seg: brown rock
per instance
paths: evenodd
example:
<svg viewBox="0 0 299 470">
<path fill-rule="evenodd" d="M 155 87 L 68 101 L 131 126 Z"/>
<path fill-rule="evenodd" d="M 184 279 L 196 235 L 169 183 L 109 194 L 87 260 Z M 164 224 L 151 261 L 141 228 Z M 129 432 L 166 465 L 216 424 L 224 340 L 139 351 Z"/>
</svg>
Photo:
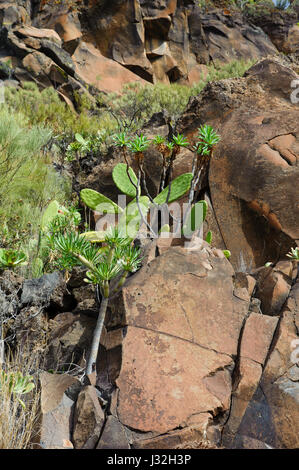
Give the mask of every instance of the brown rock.
<svg viewBox="0 0 299 470">
<path fill-rule="evenodd" d="M 289 53 L 294 53 L 298 51 L 299 51 L 299 27 L 298 23 L 290 27 L 289 31 L 288 32 L 288 36 L 285 44 L 284 47 Z"/>
<path fill-rule="evenodd" d="M 251 17 L 251 21 L 262 29 L 266 33 L 278 50 L 286 53 L 295 52 L 298 50 L 297 34 L 295 26 L 298 21 L 298 6 L 296 12 L 296 5 L 294 5 L 292 9 L 288 9 L 284 11 L 270 9 L 270 11 L 266 9 L 261 5 L 257 7 L 257 14 Z"/>
<path fill-rule="evenodd" d="M 78 13 L 74 12 L 70 12 L 63 14 L 55 15 L 55 11 L 50 21 L 48 21 L 49 26 L 53 27 L 58 33 L 60 37 L 64 42 L 64 44 L 82 37 L 81 26 L 78 16 Z"/>
<path fill-rule="evenodd" d="M 205 80 L 208 74 L 208 68 L 206 65 L 202 64 L 197 64 L 190 67 L 189 66 L 188 75 L 188 84 L 192 85 L 204 80 Z"/>
<path fill-rule="evenodd" d="M 247 311 L 248 303 L 232 297 L 233 287 L 231 275 L 233 271 L 229 262 L 225 259 L 210 257 L 209 261 L 213 269 L 208 271 L 203 263 L 207 261 L 205 254 L 190 251 L 187 256 L 185 250 L 179 247 L 170 249 L 151 263 L 149 267 L 141 271 L 123 290 L 124 303 L 127 314 L 126 322 L 130 325 L 151 329 L 192 341 L 202 346 L 228 354 L 236 354 L 237 341 L 242 323 Z M 219 289 L 222 293 L 220 298 L 216 301 L 214 289 Z M 223 323 L 221 338 L 217 335 L 219 322 Z M 220 274 L 223 269 L 226 274 L 224 278 L 218 279 L 216 273 Z M 150 282 L 145 282 L 144 277 L 150 276 Z M 178 288 L 178 281 L 183 283 Z M 213 310 L 213 318 L 209 315 Z M 169 324 L 169 317 L 173 319 Z M 201 307 L 198 311 L 197 305 Z M 172 302 L 168 303 L 171 297 Z"/>
<path fill-rule="evenodd" d="M 97 396 L 96 389 L 90 385 L 82 389 L 78 397 L 74 413 L 74 420 L 73 441 L 76 448 L 92 449 L 95 448 L 99 438 L 101 430 L 103 426 L 105 418 Z"/>
<path fill-rule="evenodd" d="M 49 343 L 46 354 L 46 367 L 53 369 L 64 367 L 68 365 L 75 364 L 84 366 L 83 360 L 84 361 L 88 353 L 96 321 L 96 319 L 88 317 L 82 314 L 76 315 L 68 313 L 63 313 L 58 316 L 57 320 L 52 323 L 50 332 Z"/>
<path fill-rule="evenodd" d="M 235 276 L 235 287 L 244 288 L 246 289 L 250 297 L 251 297 L 254 291 L 256 285 L 256 281 L 254 277 L 250 275 L 241 272 L 237 272 Z"/>
<path fill-rule="evenodd" d="M 189 448 L 198 449 L 212 447 L 206 438 L 207 428 L 211 415 L 203 413 L 202 415 L 202 425 L 197 425 L 189 426 L 181 430 L 175 431 L 150 439 L 144 439 L 132 442 L 132 447 L 139 449 L 180 449 Z"/>
<path fill-rule="evenodd" d="M 77 379 L 69 375 L 63 374 L 51 374 L 47 372 L 42 372 L 40 376 L 41 388 L 41 409 L 42 413 L 46 414 L 55 409 L 60 403 L 64 393 L 70 386 L 77 382 Z"/>
<path fill-rule="evenodd" d="M 99 89 L 108 93 L 121 91 L 125 83 L 133 82 L 146 83 L 142 79 L 112 60 L 102 55 L 93 45 L 82 42 L 76 49 L 72 57 L 76 66 L 76 72 L 85 82 Z"/>
<path fill-rule="evenodd" d="M 296 156 L 299 152 L 298 143 L 295 136 L 291 134 L 287 135 L 279 136 L 269 141 L 269 146 L 273 149 L 277 151 L 289 164 L 296 164 L 297 160 Z"/>
<path fill-rule="evenodd" d="M 299 286 L 298 281 L 291 291 L 290 296 L 283 311 L 275 336 L 275 342 L 273 342 L 268 360 L 265 365 L 260 384 L 248 405 L 237 433 L 231 446 L 239 448 L 244 448 L 244 437 L 249 436 L 260 441 L 273 448 L 298 448 L 298 427 L 299 391 L 296 361 L 298 357 L 297 351 L 299 342 L 298 329 L 298 314 Z M 235 412 L 235 416 L 239 415 Z"/>
<path fill-rule="evenodd" d="M 225 408 L 230 396 L 230 389 L 226 389 L 226 383 L 221 384 L 227 395 L 223 397 L 220 392 L 219 397 L 214 395 L 215 389 L 209 390 L 204 380 L 205 377 L 218 369 L 222 369 L 231 365 L 232 361 L 229 357 L 213 352 L 179 339 L 138 328 L 130 327 L 123 343 L 123 361 L 120 376 L 117 380 L 119 391 L 118 415 L 122 423 L 131 428 L 144 432 L 153 431 L 160 434 L 173 429 L 183 424 L 188 417 L 195 413 L 210 411 L 215 414 L 218 408 Z M 199 368 L 199 363 L 203 365 Z"/>
<path fill-rule="evenodd" d="M 278 322 L 278 318 L 271 317 L 252 312 L 246 322 L 242 336 L 240 354 L 242 358 L 250 359 L 263 365 L 270 347 L 275 330 Z"/>
<path fill-rule="evenodd" d="M 178 131 L 188 135 L 190 141 L 197 133 L 197 128 L 202 124 L 207 123 L 213 126 L 221 136 L 221 141 L 216 147 L 210 166 L 209 177 L 212 203 L 225 245 L 232 253 L 231 261 L 238 271 L 248 272 L 253 267 L 262 265 L 288 252 L 293 244 L 299 237 L 299 214 L 293 202 L 298 199 L 298 166 L 290 163 L 293 156 L 298 155 L 298 127 L 297 110 L 290 100 L 290 83 L 299 76 L 286 62 L 268 58 L 261 61 L 254 66 L 245 74 L 245 78 L 226 80 L 208 85 L 200 95 L 190 101 L 188 109 L 178 125 Z"/>
<path fill-rule="evenodd" d="M 49 76 L 55 67 L 56 69 L 56 74 L 58 71 L 58 66 L 48 57 L 40 52 L 36 51 L 31 54 L 28 54 L 23 60 L 23 65 L 32 78 L 39 86 L 46 87 L 53 86 Z M 60 79 L 64 81 L 63 75 Z"/>
<path fill-rule="evenodd" d="M 81 313 L 88 314 L 92 316 L 96 317 L 99 309 L 99 306 L 96 297 L 94 286 L 90 285 L 86 285 L 73 289 L 72 293 L 77 303 L 73 313 Z"/>
<path fill-rule="evenodd" d="M 133 445 L 146 447 L 162 445 L 165 447 L 174 443 L 178 446 L 201 446 L 203 429 L 194 431 L 189 428 L 199 426 L 199 422 L 193 421 L 196 416 L 218 416 L 219 411 L 225 415 L 230 408 L 232 355 L 237 353 L 238 337 L 250 302 L 243 301 L 233 296 L 233 272 L 229 263 L 226 259 L 217 258 L 199 248 L 194 251 L 171 247 L 162 255 L 155 259 L 130 280 L 123 290 L 123 307 L 118 300 L 118 310 L 123 309 L 125 316 L 123 323 L 129 325 L 123 334 L 121 367 L 116 383 L 119 391 L 114 413 L 125 427 L 133 432 Z M 157 441 L 140 443 L 134 434 L 138 433 L 150 433 L 143 439 L 150 439 L 157 436 Z M 173 436 L 172 431 L 178 427 L 183 427 L 184 431 Z M 220 335 L 218 314 L 224 318 Z M 172 433 L 164 438 L 157 435 Z"/>
<path fill-rule="evenodd" d="M 52 29 L 40 28 L 36 28 L 32 26 L 27 25 L 16 29 L 13 31 L 18 35 L 26 38 L 30 37 L 40 39 L 46 39 L 51 40 L 60 45 L 61 41 L 60 37 L 57 33 L 57 32 Z"/>
<path fill-rule="evenodd" d="M 245 22 L 240 13 L 234 11 L 233 15 L 225 15 L 223 10 L 214 10 L 203 14 L 200 9 L 195 7 L 191 12 L 188 19 L 189 25 L 191 50 L 195 55 L 199 63 L 207 63 L 211 58 L 214 61 L 228 62 L 235 58 L 244 57 L 247 61 L 250 57 L 254 59 L 264 57 L 270 54 L 275 54 L 277 51 L 267 36 L 260 30 L 258 30 Z"/>
<path fill-rule="evenodd" d="M 245 414 L 247 407 L 253 396 L 258 386 L 262 373 L 262 366 L 256 362 L 246 358 L 241 357 L 238 372 L 238 381 L 232 394 L 231 401 L 230 416 L 224 428 L 222 442 L 224 446 L 229 447 L 238 431 L 240 425 Z"/>
<path fill-rule="evenodd" d="M 30 20 L 28 13 L 24 7 L 12 3 L 8 1 L 2 1 L 0 7 L 0 23 L 1 27 L 9 27 L 24 23 Z"/>
<path fill-rule="evenodd" d="M 98 48 L 104 56 L 112 59 L 148 81 L 152 81 L 152 74 L 151 65 L 146 56 L 144 45 L 145 36 L 144 25 L 142 20 L 140 4 L 137 0 L 130 2 L 122 0 L 116 5 L 113 3 L 107 4 L 105 10 L 105 17 L 103 13 L 102 5 L 95 4 L 93 8 L 89 8 L 86 12 L 87 19 L 90 27 L 87 38 L 91 35 Z"/>
<path fill-rule="evenodd" d="M 261 441 L 257 439 L 253 439 L 252 437 L 241 435 L 243 436 L 238 436 L 238 437 L 235 443 L 235 448 L 242 449 L 252 449 L 250 450 L 257 449 L 273 449 L 273 447 L 272 447 L 265 442 Z"/>
<path fill-rule="evenodd" d="M 41 413 L 40 444 L 43 448 L 50 449 L 62 449 L 73 448 L 70 438 L 71 429 L 70 428 L 72 417 L 74 402 L 64 393 L 70 386 L 78 382 L 77 379 L 68 375 L 50 374 L 46 372 L 42 372 L 40 376 L 41 388 Z"/>
<path fill-rule="evenodd" d="M 257 298 L 261 300 L 261 308 L 263 313 L 267 315 L 275 315 L 279 314 L 289 294 L 291 287 L 291 278 L 280 271 L 280 267 L 276 268 L 266 267 L 259 271 L 257 281 L 257 287 L 255 295 Z M 281 269 L 285 269 L 284 265 Z M 289 265 L 289 271 L 290 269 L 290 263 Z"/>
<path fill-rule="evenodd" d="M 130 449 L 129 441 L 124 427 L 116 417 L 109 415 L 107 419 L 104 430 L 102 434 L 101 438 L 97 447 L 97 449 Z"/>
</svg>

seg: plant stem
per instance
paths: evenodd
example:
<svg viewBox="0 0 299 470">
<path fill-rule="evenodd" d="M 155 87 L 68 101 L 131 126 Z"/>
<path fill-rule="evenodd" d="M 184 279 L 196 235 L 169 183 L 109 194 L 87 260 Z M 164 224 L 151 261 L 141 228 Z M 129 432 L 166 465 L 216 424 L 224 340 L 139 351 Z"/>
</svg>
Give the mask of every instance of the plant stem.
<svg viewBox="0 0 299 470">
<path fill-rule="evenodd" d="M 92 270 L 94 270 L 94 268 L 93 264 L 88 261 L 84 256 L 76 253 L 73 253 L 81 262 L 83 264 L 88 268 Z"/>
<path fill-rule="evenodd" d="M 137 190 L 136 195 L 136 202 L 139 213 L 141 217 L 142 222 L 145 223 L 146 226 L 152 234 L 155 239 L 157 234 L 155 233 L 150 225 L 144 216 L 139 203 L 139 195 Z M 138 181 L 137 186 L 139 189 L 140 185 L 141 175 L 141 171 L 139 168 L 138 175 Z"/>
<path fill-rule="evenodd" d="M 98 352 L 101 336 L 102 331 L 106 314 L 108 303 L 109 297 L 103 297 L 101 303 L 98 317 L 96 326 L 93 337 L 90 355 L 89 358 L 86 370 L 86 375 L 90 375 L 93 371 L 93 367 L 96 363 Z"/>
<path fill-rule="evenodd" d="M 113 245 L 110 249 L 107 259 L 107 263 L 110 264 L 112 263 L 110 262 L 112 262 L 115 251 L 115 247 Z"/>
<path fill-rule="evenodd" d="M 114 291 L 115 293 L 118 289 L 122 288 L 126 280 L 129 273 L 127 272 L 129 271 L 125 271 L 122 275 L 120 280 Z"/>
</svg>

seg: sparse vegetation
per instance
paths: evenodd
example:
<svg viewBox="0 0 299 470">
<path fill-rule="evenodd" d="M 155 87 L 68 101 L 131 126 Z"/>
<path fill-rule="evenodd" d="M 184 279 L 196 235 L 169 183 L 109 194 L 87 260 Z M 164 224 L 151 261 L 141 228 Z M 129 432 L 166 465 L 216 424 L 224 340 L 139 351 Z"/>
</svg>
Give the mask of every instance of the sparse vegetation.
<svg viewBox="0 0 299 470">
<path fill-rule="evenodd" d="M 96 140 L 100 134 L 102 141 L 108 139 L 108 144 L 112 142 L 111 137 L 117 132 L 125 131 L 133 133 L 140 129 L 150 118 L 155 113 L 164 110 L 174 123 L 185 108 L 190 97 L 199 94 L 206 84 L 210 81 L 242 76 L 249 67 L 253 65 L 254 61 L 234 60 L 230 64 L 210 66 L 207 77 L 191 87 L 185 85 L 175 84 L 168 85 L 164 84 L 147 85 L 143 86 L 137 83 L 130 83 L 125 85 L 121 95 L 113 93 L 107 95 L 99 94 L 97 98 L 97 105 L 93 103 L 86 97 L 81 97 L 77 114 L 72 111 L 65 103 L 60 100 L 54 89 L 48 88 L 40 92 L 34 83 L 25 83 L 22 90 L 10 87 L 5 89 L 5 95 L 6 105 L 11 111 L 19 113 L 26 117 L 30 125 L 43 125 L 52 131 L 52 139 L 64 152 L 72 142 L 77 142 L 75 135 L 79 133 L 84 140 Z M 68 151 L 72 151 L 71 146 Z"/>
<path fill-rule="evenodd" d="M 38 380 L 38 372 L 39 368 L 35 358 L 29 355 L 25 361 L 23 355 L 18 351 L 13 354 L 7 354 L 0 363 L 0 449 L 28 449 L 33 448 L 38 441 L 40 410 L 40 394 Z"/>
<path fill-rule="evenodd" d="M 48 154 L 43 149 L 51 137 L 51 132 L 42 126 L 34 126 L 28 127 L 28 122 L 20 113 L 13 113 L 2 107 L 0 115 L 0 230 L 1 240 L 0 244 L 2 264 L 11 261 L 15 252 L 19 252 L 32 261 L 32 240 L 37 238 L 43 212 L 51 199 L 56 198 L 62 202 L 70 198 L 71 192 L 69 183 L 55 172 Z M 28 276 L 32 276 L 31 263 L 26 265 L 22 262 L 22 273 Z"/>
<path fill-rule="evenodd" d="M 186 85 L 174 84 L 169 85 L 160 83 L 153 85 L 147 85 L 143 86 L 137 83 L 129 83 L 124 87 L 122 95 L 110 94 L 105 97 L 101 96 L 102 103 L 109 112 L 112 118 L 114 118 L 117 132 L 125 131 L 131 133 L 133 133 L 140 129 L 150 118 L 153 114 L 164 110 L 174 126 L 175 122 L 184 110 L 191 96 L 195 96 L 201 92 L 208 82 L 228 78 L 239 77 L 243 75 L 248 68 L 252 66 L 255 61 L 235 60 L 228 64 L 223 65 L 210 66 L 208 70 L 208 75 L 198 83 L 190 87 Z"/>
<path fill-rule="evenodd" d="M 124 235 L 116 228 L 111 228 L 106 234 L 104 239 L 107 249 L 101 250 L 76 232 L 67 231 L 67 233 L 57 235 L 52 239 L 53 243 L 52 247 L 59 253 L 61 266 L 70 270 L 76 265 L 80 264 L 88 268 L 86 275 L 86 282 L 96 285 L 98 299 L 100 303 L 100 308 L 96 327 L 94 333 L 86 371 L 87 376 L 93 372 L 97 357 L 100 339 L 110 296 L 121 289 L 129 273 L 137 270 L 140 265 L 140 250 L 134 247 L 130 238 Z"/>
</svg>

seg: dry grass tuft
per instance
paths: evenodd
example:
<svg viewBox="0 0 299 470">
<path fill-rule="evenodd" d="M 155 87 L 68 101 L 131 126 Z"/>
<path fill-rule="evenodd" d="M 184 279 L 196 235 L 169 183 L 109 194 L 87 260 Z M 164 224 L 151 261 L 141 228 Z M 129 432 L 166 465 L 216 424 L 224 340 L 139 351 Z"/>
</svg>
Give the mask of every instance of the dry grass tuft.
<svg viewBox="0 0 299 470">
<path fill-rule="evenodd" d="M 13 392 L 8 382 L 2 381 L 0 384 L 0 449 L 28 449 L 33 448 L 38 441 L 40 414 L 40 391 L 38 385 L 38 362 L 35 358 L 26 355 L 26 359 L 18 352 L 16 353 L 10 353 L 5 357 L 5 361 L 0 366 L 0 371 L 3 370 L 8 374 L 19 372 L 24 376 L 32 376 L 35 386 L 31 392 L 20 395 Z M 25 407 L 19 402 L 18 397 L 24 402 Z"/>
</svg>

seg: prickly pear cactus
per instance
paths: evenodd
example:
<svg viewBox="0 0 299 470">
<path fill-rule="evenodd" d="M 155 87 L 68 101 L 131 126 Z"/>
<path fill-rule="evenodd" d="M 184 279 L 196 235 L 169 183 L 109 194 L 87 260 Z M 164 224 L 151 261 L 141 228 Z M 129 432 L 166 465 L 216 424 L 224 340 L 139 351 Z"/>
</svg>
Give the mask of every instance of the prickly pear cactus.
<svg viewBox="0 0 299 470">
<path fill-rule="evenodd" d="M 212 237 L 213 239 L 212 234 L 212 233 L 213 232 L 209 231 L 206 236 L 206 242 L 210 244 L 212 243 Z"/>
<path fill-rule="evenodd" d="M 223 253 L 228 260 L 231 256 L 231 252 L 228 250 L 223 250 Z"/>
<path fill-rule="evenodd" d="M 94 190 L 90 189 L 84 189 L 80 191 L 80 196 L 82 200 L 87 206 L 93 210 L 96 210 L 102 213 L 114 214 L 115 213 L 121 213 L 122 209 L 118 205 L 108 198 L 102 194 Z"/>
<path fill-rule="evenodd" d="M 92 243 L 100 243 L 105 241 L 105 239 L 106 233 L 103 231 L 88 231 L 90 232 L 85 232 L 80 235 L 81 237 L 85 237 L 84 238 Z"/>
<path fill-rule="evenodd" d="M 45 211 L 42 217 L 41 224 L 41 230 L 45 230 L 52 220 L 57 216 L 59 212 L 58 212 L 60 208 L 60 204 L 55 200 L 53 200 L 48 206 Z"/>
<path fill-rule="evenodd" d="M 126 207 L 121 217 L 119 222 L 119 226 L 125 228 L 126 233 L 130 238 L 134 239 L 136 236 L 140 227 L 141 218 L 136 199 L 132 200 Z M 141 210 L 145 218 L 150 206 L 150 199 L 146 196 L 140 196 L 139 201 L 139 206 Z"/>
<path fill-rule="evenodd" d="M 181 175 L 172 181 L 171 185 L 170 196 L 168 202 L 170 203 L 178 199 L 186 193 L 190 189 L 191 183 L 193 177 L 192 173 L 186 173 Z M 160 194 L 158 194 L 154 200 L 155 203 L 161 205 L 166 203 L 169 189 L 167 186 Z"/>
<path fill-rule="evenodd" d="M 136 197 L 136 189 L 132 183 L 131 183 L 127 173 L 127 165 L 123 163 L 118 163 L 114 168 L 112 174 L 113 180 L 116 185 L 121 192 L 131 197 Z M 129 173 L 133 183 L 137 185 L 137 177 L 135 173 L 132 168 L 129 168 Z"/>
<path fill-rule="evenodd" d="M 198 201 L 192 208 L 188 216 L 183 228 L 183 234 L 186 236 L 191 236 L 193 232 L 199 229 L 204 221 L 206 217 L 207 213 L 208 205 L 206 201 L 202 200 L 203 201 Z"/>
<path fill-rule="evenodd" d="M 39 256 L 32 261 L 32 274 L 33 278 L 38 278 L 42 276 L 43 275 L 43 271 L 44 265 L 43 261 Z"/>
<path fill-rule="evenodd" d="M 164 224 L 159 231 L 159 234 L 168 233 L 170 232 L 170 228 L 169 224 Z"/>
</svg>

